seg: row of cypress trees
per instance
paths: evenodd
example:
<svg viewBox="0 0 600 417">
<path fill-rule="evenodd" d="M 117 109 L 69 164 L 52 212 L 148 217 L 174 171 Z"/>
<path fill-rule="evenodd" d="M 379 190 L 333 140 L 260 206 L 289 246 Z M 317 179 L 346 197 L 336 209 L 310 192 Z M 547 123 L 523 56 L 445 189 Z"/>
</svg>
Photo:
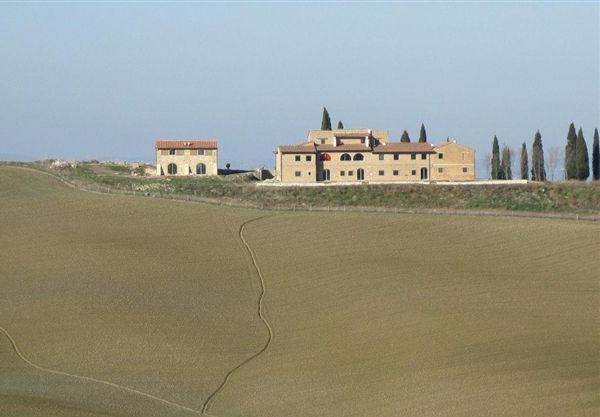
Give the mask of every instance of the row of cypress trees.
<svg viewBox="0 0 600 417">
<path fill-rule="evenodd" d="M 589 157 L 587 145 L 583 133 L 581 126 L 576 134 L 574 123 L 570 123 L 567 139 L 567 143 L 565 149 L 565 175 L 567 180 L 585 180 L 590 176 Z M 600 155 L 598 129 L 596 128 L 594 132 L 592 148 L 592 176 L 594 180 L 600 180 Z"/>
<path fill-rule="evenodd" d="M 332 130 L 330 116 L 328 111 L 325 106 L 323 109 L 322 119 L 321 130 Z M 427 137 L 426 130 L 424 124 L 422 124 L 420 129 L 419 142 L 427 142 Z M 404 129 L 400 142 L 411 142 L 408 132 Z M 342 121 L 338 121 L 337 129 L 343 129 L 344 127 Z"/>
<path fill-rule="evenodd" d="M 590 174 L 588 150 L 582 129 L 576 133 L 574 124 L 571 123 L 567 137 L 567 144 L 565 150 L 565 175 L 567 180 L 586 180 Z M 491 179 L 512 179 L 511 160 L 511 152 L 508 146 L 504 146 L 501 154 L 497 137 L 494 136 L 492 147 L 491 174 Z M 544 161 L 544 154 L 541 134 L 537 130 L 532 144 L 531 171 L 531 179 L 535 181 L 547 181 Z M 598 129 L 595 128 L 592 149 L 592 176 L 594 180 L 600 180 L 600 149 Z M 524 142 L 521 149 L 520 174 L 522 179 L 529 179 L 529 158 L 526 143 Z"/>
</svg>

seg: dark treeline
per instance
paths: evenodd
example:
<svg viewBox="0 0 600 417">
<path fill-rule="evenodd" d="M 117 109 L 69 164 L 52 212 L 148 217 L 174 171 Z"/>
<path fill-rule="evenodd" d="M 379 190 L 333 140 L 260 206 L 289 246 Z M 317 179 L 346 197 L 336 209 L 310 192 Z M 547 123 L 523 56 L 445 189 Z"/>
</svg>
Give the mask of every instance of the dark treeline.
<svg viewBox="0 0 600 417">
<path fill-rule="evenodd" d="M 586 181 L 590 176 L 590 161 L 587 144 L 581 126 L 577 132 L 574 123 L 571 123 L 568 130 L 564 155 L 564 179 Z M 547 181 L 546 166 L 553 173 L 556 167 L 559 152 L 557 148 L 551 148 L 549 160 L 545 161 L 544 152 L 541 133 L 537 131 L 534 136 L 531 148 L 531 160 L 530 160 L 526 142 L 522 143 L 520 159 L 520 178 L 536 181 Z M 491 179 L 513 179 L 511 159 L 512 153 L 508 146 L 504 145 L 501 152 L 497 136 L 494 136 L 492 144 L 492 153 L 490 163 Z M 591 174 L 593 180 L 600 180 L 600 154 L 598 132 L 596 127 L 594 134 L 592 149 Z"/>
</svg>

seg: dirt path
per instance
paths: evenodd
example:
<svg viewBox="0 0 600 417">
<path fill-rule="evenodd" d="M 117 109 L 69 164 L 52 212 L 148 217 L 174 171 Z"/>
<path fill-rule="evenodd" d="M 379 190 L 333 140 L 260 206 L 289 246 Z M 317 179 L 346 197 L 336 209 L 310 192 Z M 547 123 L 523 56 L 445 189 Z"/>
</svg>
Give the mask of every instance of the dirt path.
<svg viewBox="0 0 600 417">
<path fill-rule="evenodd" d="M 28 365 L 42 372 L 46 373 L 74 378 L 79 380 L 92 382 L 101 384 L 115 388 L 137 395 L 142 396 L 148 399 L 162 403 L 175 408 L 189 412 L 194 414 L 201 415 L 202 412 L 162 398 L 126 386 L 90 377 L 78 375 L 43 367 L 31 361 L 22 353 L 14 339 L 5 328 L 0 327 L 0 332 L 3 333 L 10 343 L 13 350 L 20 360 L 24 362 Z"/>
<path fill-rule="evenodd" d="M 209 415 L 209 411 L 212 404 L 217 395 L 222 391 L 232 377 L 234 373 L 250 362 L 255 359 L 267 350 L 271 343 L 273 338 L 273 331 L 271 326 L 264 315 L 263 307 L 263 303 L 266 292 L 266 287 L 264 277 L 258 263 L 254 252 L 244 235 L 244 231 L 247 225 L 251 223 L 271 216 L 262 216 L 251 219 L 243 223 L 240 227 L 239 232 L 239 236 L 246 249 L 252 261 L 254 268 L 259 279 L 261 289 L 257 304 L 257 311 L 259 319 L 262 321 L 268 331 L 268 337 L 264 345 L 260 350 L 237 365 L 228 372 L 220 385 L 207 398 L 202 407 L 202 414 Z"/>
</svg>

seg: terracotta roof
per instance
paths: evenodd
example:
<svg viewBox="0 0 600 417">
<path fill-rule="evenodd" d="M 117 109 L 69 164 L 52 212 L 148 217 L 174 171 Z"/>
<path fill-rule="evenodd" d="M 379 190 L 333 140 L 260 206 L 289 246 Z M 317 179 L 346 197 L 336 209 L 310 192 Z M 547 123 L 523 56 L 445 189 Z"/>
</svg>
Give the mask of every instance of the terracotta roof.
<svg viewBox="0 0 600 417">
<path fill-rule="evenodd" d="M 322 145 L 317 145 L 317 150 L 321 152 L 371 152 L 372 149 L 364 144 L 343 144 L 335 146 L 331 144 L 326 144 Z"/>
<path fill-rule="evenodd" d="M 314 153 L 316 152 L 315 147 L 313 143 L 306 143 L 308 144 L 290 145 L 280 145 L 278 148 L 281 153 Z"/>
<path fill-rule="evenodd" d="M 386 144 L 381 144 L 377 146 L 373 149 L 373 153 L 435 153 L 435 151 L 431 144 L 427 142 L 389 142 Z"/>
<path fill-rule="evenodd" d="M 160 139 L 156 141 L 156 149 L 218 149 L 218 141 L 213 139 L 205 140 L 172 140 Z"/>
</svg>

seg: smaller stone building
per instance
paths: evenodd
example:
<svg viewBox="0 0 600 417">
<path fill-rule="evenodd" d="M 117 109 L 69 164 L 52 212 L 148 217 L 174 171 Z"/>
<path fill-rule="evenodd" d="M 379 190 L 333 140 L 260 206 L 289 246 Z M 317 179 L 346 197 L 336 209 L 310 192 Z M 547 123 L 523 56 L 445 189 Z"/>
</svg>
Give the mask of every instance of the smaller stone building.
<svg viewBox="0 0 600 417">
<path fill-rule="evenodd" d="M 156 141 L 155 145 L 157 166 L 156 174 L 169 176 L 194 175 L 217 175 L 218 171 L 218 144 L 217 140 L 161 140 Z"/>
</svg>

